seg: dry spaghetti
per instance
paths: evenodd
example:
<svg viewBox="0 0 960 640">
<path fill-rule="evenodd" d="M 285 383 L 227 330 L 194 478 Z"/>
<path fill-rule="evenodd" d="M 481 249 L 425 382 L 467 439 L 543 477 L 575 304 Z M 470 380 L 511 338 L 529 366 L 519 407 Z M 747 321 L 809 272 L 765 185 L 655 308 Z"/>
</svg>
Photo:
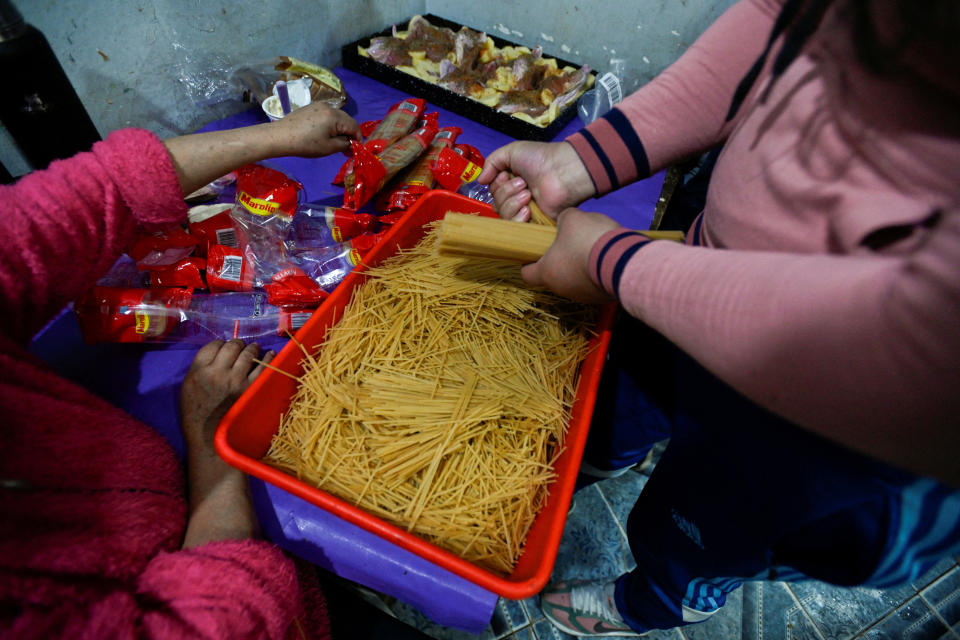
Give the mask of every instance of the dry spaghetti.
<svg viewBox="0 0 960 640">
<path fill-rule="evenodd" d="M 525 537 L 544 501 L 562 443 L 593 316 L 592 310 L 523 286 L 517 264 L 437 255 L 433 230 L 415 249 L 398 254 L 370 271 L 367 281 L 356 289 L 340 321 L 328 330 L 324 345 L 316 354 L 307 353 L 299 389 L 273 440 L 266 461 L 474 563 L 507 575 L 521 554 Z"/>
</svg>

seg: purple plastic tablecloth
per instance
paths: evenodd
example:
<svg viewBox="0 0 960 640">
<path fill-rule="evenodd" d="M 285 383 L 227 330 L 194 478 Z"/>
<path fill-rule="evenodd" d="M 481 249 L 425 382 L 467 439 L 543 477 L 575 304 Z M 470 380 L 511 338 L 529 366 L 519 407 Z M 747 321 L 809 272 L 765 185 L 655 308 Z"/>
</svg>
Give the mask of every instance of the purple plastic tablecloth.
<svg viewBox="0 0 960 640">
<path fill-rule="evenodd" d="M 387 541 L 267 483 L 251 478 L 251 489 L 265 535 L 281 547 L 339 575 L 411 604 L 437 623 L 478 634 L 488 625 L 498 596 Z M 84 345 L 73 313 L 65 310 L 34 339 L 33 350 L 65 376 L 78 382 L 160 431 L 183 457 L 183 443 L 178 423 L 177 404 L 180 384 L 197 349 L 173 345 Z M 629 228 L 648 229 L 663 183 L 663 173 L 582 205 L 585 210 L 604 212 Z M 345 158 L 341 155 L 318 159 L 280 158 L 269 161 L 302 182 L 306 199 L 338 206 L 342 203 L 343 190 L 329 183 Z M 381 118 L 392 105 L 407 96 L 403 92 L 348 70 L 336 69 L 350 96 L 344 109 L 361 122 Z M 458 141 L 476 146 L 485 156 L 512 138 L 458 115 L 428 104 L 428 111 L 439 110 L 441 126 L 459 126 L 463 131 Z M 203 130 L 218 130 L 266 122 L 266 116 L 257 108 L 210 124 Z M 582 126 L 576 118 L 556 138 L 562 139 Z"/>
</svg>

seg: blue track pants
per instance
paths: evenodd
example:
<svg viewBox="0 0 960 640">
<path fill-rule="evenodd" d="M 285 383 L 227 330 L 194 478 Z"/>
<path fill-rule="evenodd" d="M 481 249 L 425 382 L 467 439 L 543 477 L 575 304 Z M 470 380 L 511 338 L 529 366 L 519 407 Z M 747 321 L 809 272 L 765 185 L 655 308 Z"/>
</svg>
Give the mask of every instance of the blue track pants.
<svg viewBox="0 0 960 640">
<path fill-rule="evenodd" d="M 624 314 L 616 326 L 584 458 L 597 469 L 616 469 L 642 460 L 653 443 L 669 437 L 668 445 L 629 516 L 627 531 L 637 568 L 617 580 L 616 601 L 621 614 L 635 629 L 668 628 L 703 620 L 725 603 L 725 596 L 747 579 L 796 580 L 814 578 L 842 585 L 866 585 L 883 588 L 916 578 L 943 557 L 960 554 L 960 492 L 861 455 L 780 419 L 738 394 L 652 330 Z"/>
</svg>

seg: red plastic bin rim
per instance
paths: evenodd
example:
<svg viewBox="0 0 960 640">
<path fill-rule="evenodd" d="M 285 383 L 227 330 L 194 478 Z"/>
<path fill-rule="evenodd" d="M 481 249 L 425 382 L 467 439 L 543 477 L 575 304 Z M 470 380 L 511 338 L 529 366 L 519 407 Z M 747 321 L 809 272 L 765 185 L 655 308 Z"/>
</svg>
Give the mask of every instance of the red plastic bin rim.
<svg viewBox="0 0 960 640">
<path fill-rule="evenodd" d="M 548 528 L 541 537 L 539 549 L 524 548 L 520 563 L 528 553 L 539 553 L 534 570 L 522 579 L 502 576 L 465 560 L 324 491 L 302 481 L 238 450 L 231 443 L 232 438 L 241 437 L 245 422 L 243 416 L 251 406 L 261 401 L 267 386 L 284 382 L 274 379 L 285 374 L 269 369 L 259 376 L 222 419 L 215 436 L 215 446 L 218 453 L 228 464 L 272 484 L 443 568 L 499 595 L 511 599 L 525 599 L 538 593 L 549 580 L 559 545 L 596 396 L 596 389 L 608 345 L 615 306 L 607 305 L 601 314 L 596 327 L 597 335 L 591 341 L 591 351 L 581 365 L 580 380 L 561 460 L 567 461 L 549 488 L 549 499 L 534 522 L 534 529 L 539 524 Z M 303 352 L 297 343 L 312 344 L 318 341 L 308 338 L 336 307 L 348 301 L 354 288 L 365 280 L 366 264 L 374 265 L 395 252 L 397 239 L 410 232 L 419 219 L 426 217 L 428 222 L 443 217 L 447 211 L 469 212 L 489 216 L 496 215 L 489 206 L 457 194 L 438 190 L 426 194 L 401 218 L 368 255 L 363 264 L 354 269 L 275 358 L 272 365 L 293 375 L 300 374 Z"/>
</svg>

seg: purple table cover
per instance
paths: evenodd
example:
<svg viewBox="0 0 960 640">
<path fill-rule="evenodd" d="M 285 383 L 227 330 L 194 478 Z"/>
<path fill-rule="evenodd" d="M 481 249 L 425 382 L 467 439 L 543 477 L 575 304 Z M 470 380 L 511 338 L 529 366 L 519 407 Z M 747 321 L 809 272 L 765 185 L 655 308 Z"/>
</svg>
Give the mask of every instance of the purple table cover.
<svg viewBox="0 0 960 640">
<path fill-rule="evenodd" d="M 254 502 L 266 537 L 285 549 L 343 577 L 395 597 L 416 607 L 436 623 L 478 634 L 486 629 L 499 596 L 383 539 L 267 483 L 251 477 L 250 483 Z M 172 345 L 84 344 L 73 313 L 68 308 L 35 337 L 32 349 L 63 375 L 78 382 L 160 431 L 182 457 L 184 448 L 177 415 L 179 387 L 198 347 Z M 586 210 L 606 213 L 628 228 L 649 229 L 664 178 L 662 173 L 581 206 Z M 304 185 L 306 199 L 340 207 L 344 190 L 329 184 L 345 157 L 338 155 L 325 158 L 278 158 L 267 163 L 288 172 Z M 388 108 L 408 95 L 384 84 L 340 67 L 336 71 L 350 96 L 344 109 L 360 122 L 382 118 Z M 513 139 L 461 116 L 428 104 L 428 111 L 440 111 L 440 126 L 458 126 L 464 131 L 457 141 L 477 147 L 485 156 Z M 257 107 L 206 126 L 205 131 L 234 128 L 268 121 Z M 556 138 L 561 140 L 582 126 L 576 118 Z M 285 339 L 262 346 L 279 350 Z"/>
</svg>

